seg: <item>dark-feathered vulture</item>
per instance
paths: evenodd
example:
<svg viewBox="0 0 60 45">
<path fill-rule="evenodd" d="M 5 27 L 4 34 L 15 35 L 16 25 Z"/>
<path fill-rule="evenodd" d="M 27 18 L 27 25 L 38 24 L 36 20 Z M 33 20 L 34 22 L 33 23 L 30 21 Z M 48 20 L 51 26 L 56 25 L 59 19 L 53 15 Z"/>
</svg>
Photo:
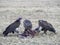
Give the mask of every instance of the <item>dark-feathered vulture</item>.
<svg viewBox="0 0 60 45">
<path fill-rule="evenodd" d="M 19 35 L 26 37 L 29 36 L 30 32 L 31 34 L 32 24 L 30 20 L 24 20 L 23 24 L 25 29 L 23 33 Z"/>
<path fill-rule="evenodd" d="M 24 22 L 23 22 L 25 30 L 28 30 L 32 29 L 32 24 L 30 20 L 24 20 Z"/>
<path fill-rule="evenodd" d="M 20 24 L 20 20 L 23 18 L 20 18 L 18 19 L 7 27 L 5 31 L 3 33 L 4 36 L 7 36 L 9 34 L 7 33 L 12 33 L 17 32 L 16 29 L 17 28 L 18 28 Z"/>
<path fill-rule="evenodd" d="M 56 35 L 56 31 L 52 25 L 53 24 L 48 23 L 48 22 L 43 20 L 39 20 L 38 24 L 39 22 L 39 27 L 42 27 L 42 29 L 40 30 L 44 31 L 45 35 L 47 31 L 47 30 L 55 33 Z"/>
</svg>

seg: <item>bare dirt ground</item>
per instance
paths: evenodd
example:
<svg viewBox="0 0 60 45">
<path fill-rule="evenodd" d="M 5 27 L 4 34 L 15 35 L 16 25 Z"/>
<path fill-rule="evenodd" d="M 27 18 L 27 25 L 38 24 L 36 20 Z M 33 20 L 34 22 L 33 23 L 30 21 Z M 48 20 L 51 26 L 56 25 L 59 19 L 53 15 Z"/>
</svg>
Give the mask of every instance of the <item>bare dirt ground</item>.
<svg viewBox="0 0 60 45">
<path fill-rule="evenodd" d="M 27 0 L 26 1 L 22 0 L 0 0 L 0 45 L 60 45 L 60 1 L 58 0 L 29 0 L 31 1 Z M 18 30 L 19 30 L 19 33 L 22 33 L 24 31 L 23 22 L 26 18 L 27 19 L 31 20 L 31 21 L 33 25 L 33 29 L 38 26 L 38 20 L 45 20 L 52 24 L 56 30 L 57 34 L 56 35 L 50 32 L 47 32 L 47 35 L 42 35 L 43 32 L 42 32 L 37 36 L 36 36 L 33 38 L 30 37 L 22 39 L 23 38 L 17 37 L 17 36 L 16 32 L 15 34 L 9 34 L 9 36 L 8 37 L 4 37 L 2 34 L 3 32 L 6 28 L 6 27 L 20 17 L 24 18 L 21 20 L 21 24 Z"/>
</svg>

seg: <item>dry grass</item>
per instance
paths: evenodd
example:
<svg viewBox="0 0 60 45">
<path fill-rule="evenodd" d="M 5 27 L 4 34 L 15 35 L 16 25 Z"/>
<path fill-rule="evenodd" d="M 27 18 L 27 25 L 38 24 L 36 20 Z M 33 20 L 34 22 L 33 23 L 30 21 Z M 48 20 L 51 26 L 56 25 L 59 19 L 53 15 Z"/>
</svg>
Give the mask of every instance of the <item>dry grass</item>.
<svg viewBox="0 0 60 45">
<path fill-rule="evenodd" d="M 53 9 L 53 8 L 49 8 L 49 9 L 45 8 L 44 10 L 43 8 L 39 8 L 37 9 L 37 8 L 34 9 L 33 7 L 32 9 L 29 8 L 29 9 L 26 9 L 26 8 L 24 9 L 23 8 L 17 8 L 17 9 L 14 8 L 14 9 L 11 10 L 10 8 L 9 9 L 8 8 L 5 10 L 0 11 L 0 43 L 1 45 L 60 45 L 59 41 L 60 42 L 60 30 L 59 29 L 60 29 L 60 23 L 59 23 L 60 21 L 59 20 L 60 19 L 60 15 L 59 15 L 60 13 L 59 12 L 60 9 L 56 10 L 57 8 L 55 8 Z M 42 32 L 38 36 L 36 36 L 34 38 L 28 37 L 28 38 L 24 38 L 23 40 L 22 38 L 19 37 L 17 37 L 17 34 L 15 33 L 15 34 L 9 34 L 9 36 L 8 37 L 3 37 L 2 33 L 9 24 L 16 20 L 17 18 L 22 17 L 23 18 L 21 22 L 21 26 L 19 27 L 19 29 L 18 29 L 21 34 L 24 31 L 23 23 L 22 23 L 25 19 L 28 19 L 31 20 L 32 23 L 33 24 L 33 29 L 38 26 L 38 21 L 39 19 L 47 20 L 48 22 L 52 24 L 56 30 L 57 33 L 56 35 L 54 34 L 53 33 L 51 34 L 51 32 L 47 32 L 47 35 L 42 35 Z M 47 11 L 47 10 L 49 10 Z M 4 8 L 5 9 L 5 8 Z M 55 10 L 56 10 L 56 11 Z"/>
<path fill-rule="evenodd" d="M 0 45 L 60 45 L 60 9 L 59 6 L 56 5 L 57 3 L 54 3 L 52 2 L 53 4 L 51 5 L 51 2 L 49 4 L 47 2 L 48 6 L 45 3 L 42 4 L 42 2 L 41 2 L 41 6 L 40 7 L 30 7 L 30 8 L 26 7 L 25 8 L 19 8 L 19 7 L 13 8 L 13 7 L 9 7 L 9 6 L 11 6 L 11 5 L 9 5 L 10 3 L 3 4 L 3 2 L 1 2 L 1 4 L 0 4 Z M 28 19 L 31 20 L 32 23 L 33 25 L 33 29 L 38 26 L 38 20 L 41 20 L 42 19 L 42 20 L 45 20 L 52 24 L 56 30 L 57 33 L 56 35 L 50 32 L 47 32 L 47 35 L 42 34 L 43 32 L 40 33 L 39 35 L 34 37 L 34 38 L 28 37 L 23 39 L 19 37 L 17 37 L 17 34 L 15 33 L 15 34 L 9 34 L 9 36 L 8 37 L 5 37 L 2 35 L 3 32 L 6 29 L 7 26 L 16 20 L 17 18 L 22 17 L 23 18 L 21 22 L 21 26 L 19 27 L 19 29 L 18 29 L 21 34 L 24 31 L 23 22 L 25 19 Z M 7 5 L 8 7 L 6 7 L 4 8 L 4 5 L 6 6 Z M 39 6 L 38 4 L 37 5 Z M 18 3 L 18 4 L 20 4 Z M 14 3 L 15 4 L 15 3 Z M 8 5 L 7 4 L 8 4 Z M 43 5 L 44 4 L 44 5 Z M 9 5 L 9 6 L 8 5 Z M 13 5 L 12 5 L 13 6 Z M 53 5 L 54 5 L 54 6 Z"/>
</svg>

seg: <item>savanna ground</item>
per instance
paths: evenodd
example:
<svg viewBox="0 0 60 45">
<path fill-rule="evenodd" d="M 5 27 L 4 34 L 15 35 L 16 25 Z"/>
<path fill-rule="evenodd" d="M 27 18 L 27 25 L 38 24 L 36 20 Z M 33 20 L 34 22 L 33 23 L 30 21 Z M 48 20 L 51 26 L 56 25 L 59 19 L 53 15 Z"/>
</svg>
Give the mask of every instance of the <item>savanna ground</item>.
<svg viewBox="0 0 60 45">
<path fill-rule="evenodd" d="M 60 1 L 58 0 L 29 0 L 31 1 L 25 0 L 27 1 L 21 0 L 0 0 L 0 45 L 60 45 Z M 31 20 L 32 24 L 33 24 L 33 28 L 31 29 L 35 29 L 38 25 L 38 20 L 45 20 L 52 24 L 54 27 L 57 33 L 56 35 L 51 32 L 47 32 L 47 35 L 42 35 L 43 32 L 42 32 L 37 36 L 33 37 L 35 38 L 28 37 L 23 39 L 24 38 L 17 37 L 17 33 L 13 34 L 9 34 L 9 36 L 8 37 L 4 37 L 2 33 L 3 33 L 3 32 L 9 24 L 13 23 L 15 20 L 19 18 L 20 17 L 24 18 L 21 20 L 21 24 L 19 28 L 18 29 L 19 33 L 22 33 L 24 31 L 23 22 L 26 18 L 27 19 Z"/>
</svg>

